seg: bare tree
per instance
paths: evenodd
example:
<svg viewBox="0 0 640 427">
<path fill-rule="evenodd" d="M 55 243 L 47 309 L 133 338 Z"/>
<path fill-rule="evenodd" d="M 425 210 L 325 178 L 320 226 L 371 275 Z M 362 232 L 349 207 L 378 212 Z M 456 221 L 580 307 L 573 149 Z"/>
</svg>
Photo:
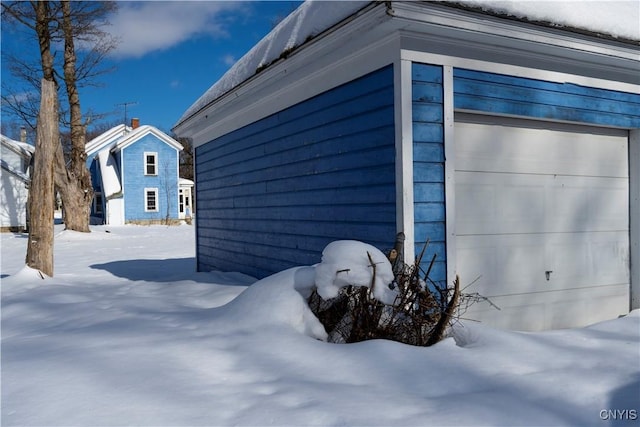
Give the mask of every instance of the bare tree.
<svg viewBox="0 0 640 427">
<path fill-rule="evenodd" d="M 183 150 L 179 153 L 179 176 L 186 179 L 193 180 L 194 178 L 194 155 L 192 142 L 190 138 L 178 137 L 175 135 L 171 136 L 183 146 Z"/>
<path fill-rule="evenodd" d="M 175 176 L 175 169 L 171 168 L 171 162 L 165 161 L 162 165 L 162 169 L 160 177 L 160 190 L 164 194 L 165 214 L 162 222 L 167 225 L 171 225 L 171 217 L 172 199 L 175 203 L 178 197 L 177 193 L 178 189 L 177 183 L 171 179 L 172 175 Z"/>
<path fill-rule="evenodd" d="M 55 152 L 58 144 L 58 117 L 57 94 L 54 81 L 43 79 L 42 84 L 41 105 L 37 128 L 36 148 L 34 156 L 34 165 L 30 188 L 28 205 L 30 216 L 29 235 L 27 248 L 26 263 L 29 267 L 36 269 L 49 276 L 53 276 L 53 237 L 54 183 L 53 176 Z"/>
<path fill-rule="evenodd" d="M 69 149 L 64 151 L 59 141 L 55 154 L 55 184 L 63 203 L 65 228 L 85 232 L 89 232 L 89 215 L 93 195 L 90 174 L 86 167 L 85 141 L 86 123 L 83 118 L 80 102 L 79 87 L 92 83 L 97 75 L 105 71 L 97 66 L 115 46 L 115 41 L 101 29 L 107 15 L 115 9 L 116 3 L 83 1 L 33 2 L 2 2 L 3 21 L 17 22 L 35 31 L 39 41 L 42 76 L 48 81 L 63 80 L 66 92 L 67 110 L 63 109 L 59 115 L 60 123 L 69 127 Z M 2 101 L 14 114 L 33 126 L 36 110 L 34 106 L 34 96 L 17 96 L 14 91 L 3 86 Z M 39 69 L 22 54 L 9 57 L 12 73 L 35 88 L 40 89 Z M 62 63 L 55 64 L 55 55 L 51 55 L 44 64 L 43 49 L 51 51 L 53 45 L 63 45 Z M 38 19 L 47 19 L 46 29 L 40 28 Z M 76 48 L 79 43 L 82 47 L 82 54 L 78 55 Z M 45 47 L 41 41 L 46 37 L 49 41 Z M 46 16 L 40 16 L 38 11 L 41 7 Z"/>
<path fill-rule="evenodd" d="M 27 249 L 26 264 L 30 267 L 36 269 L 49 276 L 53 276 L 53 213 L 54 191 L 54 159 L 59 140 L 58 116 L 59 112 L 56 83 L 53 71 L 53 55 L 51 51 L 51 25 L 50 10 L 48 2 L 43 2 L 34 3 L 35 17 L 35 28 L 39 43 L 43 78 L 41 84 L 41 99 L 37 125 L 36 145 L 34 155 L 34 165 L 28 203 L 30 219 L 30 228 Z"/>
<path fill-rule="evenodd" d="M 77 72 L 74 33 L 71 6 L 69 1 L 62 1 L 62 26 L 64 37 L 64 59 L 63 72 L 69 106 L 70 118 L 71 149 L 69 167 L 65 167 L 65 160 L 63 154 L 62 146 L 60 145 L 56 155 L 56 185 L 59 191 L 63 203 L 64 221 L 66 229 L 84 232 L 90 232 L 89 219 L 93 194 L 90 174 L 86 166 L 85 137 L 85 127 L 82 122 L 82 115 L 77 84 Z"/>
</svg>

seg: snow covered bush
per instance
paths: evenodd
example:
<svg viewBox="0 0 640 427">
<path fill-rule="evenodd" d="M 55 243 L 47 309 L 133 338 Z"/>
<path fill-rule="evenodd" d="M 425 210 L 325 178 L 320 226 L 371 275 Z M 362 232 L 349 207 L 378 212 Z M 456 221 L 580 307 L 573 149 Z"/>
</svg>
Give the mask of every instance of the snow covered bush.
<svg viewBox="0 0 640 427">
<path fill-rule="evenodd" d="M 413 265 L 409 266 L 397 261 L 394 266 L 382 252 L 373 246 L 357 241 L 336 241 L 328 245 L 323 251 L 321 263 L 315 267 L 315 288 L 307 300 L 311 310 L 324 326 L 328 335 L 328 342 L 349 343 L 373 339 L 388 339 L 413 345 L 424 346 L 432 345 L 442 339 L 452 319 L 459 300 L 459 284 L 457 279 L 452 289 L 442 289 L 428 286 L 428 273 L 435 260 L 434 256 L 425 274 L 421 278 L 421 254 Z"/>
<path fill-rule="evenodd" d="M 398 292 L 390 285 L 394 278 L 390 262 L 382 252 L 373 246 L 361 242 L 344 240 L 332 242 L 323 250 L 322 261 L 316 268 L 316 285 L 318 293 L 323 299 L 329 299 L 337 297 L 340 290 L 346 286 L 367 286 L 377 300 L 387 304 L 393 304 Z"/>
</svg>

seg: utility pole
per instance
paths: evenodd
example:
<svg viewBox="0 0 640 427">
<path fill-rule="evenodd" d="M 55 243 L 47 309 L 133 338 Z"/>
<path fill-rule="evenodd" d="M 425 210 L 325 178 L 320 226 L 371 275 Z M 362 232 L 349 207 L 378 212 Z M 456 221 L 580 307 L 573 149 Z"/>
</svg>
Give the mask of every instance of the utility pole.
<svg viewBox="0 0 640 427">
<path fill-rule="evenodd" d="M 130 105 L 137 105 L 137 102 L 128 101 L 130 102 L 125 102 L 117 104 L 115 105 L 118 106 L 123 106 L 124 108 L 124 121 L 125 127 L 127 124 L 127 107 Z"/>
</svg>

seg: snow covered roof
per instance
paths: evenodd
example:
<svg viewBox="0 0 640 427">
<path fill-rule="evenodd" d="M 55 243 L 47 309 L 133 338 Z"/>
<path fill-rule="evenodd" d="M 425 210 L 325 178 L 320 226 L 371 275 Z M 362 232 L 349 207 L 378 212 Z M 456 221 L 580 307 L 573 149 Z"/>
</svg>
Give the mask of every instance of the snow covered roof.
<svg viewBox="0 0 640 427">
<path fill-rule="evenodd" d="M 368 1 L 343 1 L 329 2 L 307 0 L 280 23 L 237 62 L 192 105 L 184 113 L 175 126 L 179 125 L 215 100 L 236 87 L 295 48 L 300 46 L 315 36 L 343 21 L 374 2 Z M 514 1 L 492 0 L 460 0 L 441 3 L 448 6 L 473 8 L 477 10 L 513 19 L 525 20 L 532 23 L 585 32 L 626 40 L 640 41 L 640 2 L 632 0 L 610 2 L 604 1 Z"/>
<path fill-rule="evenodd" d="M 3 135 L 0 135 L 0 140 L 1 144 L 13 152 L 27 160 L 27 164 L 35 150 L 35 147 L 29 144 L 17 141 L 14 140 Z M 25 172 L 18 169 L 5 159 L 0 159 L 0 167 L 4 170 L 13 175 L 24 182 L 29 182 L 30 180 L 29 176 Z"/>
<path fill-rule="evenodd" d="M 1 143 L 13 151 L 22 156 L 28 158 L 32 156 L 35 150 L 35 147 L 29 144 L 17 141 L 7 137 L 3 135 L 0 135 L 0 139 Z"/>
<path fill-rule="evenodd" d="M 236 87 L 247 79 L 279 58 L 285 53 L 301 45 L 310 38 L 317 35 L 371 3 L 370 1 L 348 1 L 332 2 L 328 8 L 325 2 L 306 1 L 283 20 L 268 34 L 237 62 L 184 113 L 177 124 L 185 120 L 220 96 Z"/>
<path fill-rule="evenodd" d="M 152 134 L 162 141 L 180 151 L 184 148 L 180 143 L 155 127 L 148 125 L 143 125 L 126 134 L 121 138 L 117 142 L 113 148 L 114 151 L 118 151 L 123 149 L 149 134 Z"/>
<path fill-rule="evenodd" d="M 183 146 L 173 138 L 153 126 L 148 125 L 144 125 L 134 129 L 128 126 L 121 124 L 110 129 L 87 143 L 85 147 L 85 151 L 89 157 L 105 149 L 116 151 L 122 150 L 141 138 L 149 134 L 152 134 L 162 141 L 178 150 L 182 150 Z"/>
<path fill-rule="evenodd" d="M 88 142 L 85 146 L 85 151 L 89 157 L 90 156 L 96 153 L 106 146 L 109 146 L 114 144 L 116 140 L 120 138 L 133 129 L 123 124 L 120 124 L 110 129 Z"/>
<path fill-rule="evenodd" d="M 640 3 L 636 0 L 597 1 L 557 0 L 535 0 L 531 1 L 515 0 L 459 0 L 451 2 L 467 7 L 477 8 L 485 12 L 569 30 L 576 30 L 614 38 L 635 41 L 640 41 Z"/>
<path fill-rule="evenodd" d="M 30 182 L 30 179 L 27 174 L 23 172 L 18 170 L 13 167 L 3 159 L 0 159 L 0 168 L 1 168 L 26 183 Z"/>
</svg>

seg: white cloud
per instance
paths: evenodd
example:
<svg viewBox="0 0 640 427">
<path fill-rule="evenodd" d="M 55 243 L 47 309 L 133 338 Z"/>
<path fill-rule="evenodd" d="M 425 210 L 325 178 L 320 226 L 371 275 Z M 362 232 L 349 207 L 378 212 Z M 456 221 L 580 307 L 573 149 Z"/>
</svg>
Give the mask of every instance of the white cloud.
<svg viewBox="0 0 640 427">
<path fill-rule="evenodd" d="M 243 6 L 236 2 L 200 1 L 155 1 L 151 2 L 119 2 L 118 11 L 109 20 L 111 25 L 106 29 L 120 41 L 113 55 L 120 58 L 131 57 L 140 57 L 154 51 L 167 49 L 195 36 L 204 35 L 215 37 L 228 37 L 225 27 L 225 13 L 234 10 L 241 10 Z"/>
<path fill-rule="evenodd" d="M 235 64 L 237 60 L 236 59 L 233 55 L 229 54 L 225 55 L 224 55 L 222 59 L 223 63 L 228 66 L 231 66 Z"/>
</svg>

